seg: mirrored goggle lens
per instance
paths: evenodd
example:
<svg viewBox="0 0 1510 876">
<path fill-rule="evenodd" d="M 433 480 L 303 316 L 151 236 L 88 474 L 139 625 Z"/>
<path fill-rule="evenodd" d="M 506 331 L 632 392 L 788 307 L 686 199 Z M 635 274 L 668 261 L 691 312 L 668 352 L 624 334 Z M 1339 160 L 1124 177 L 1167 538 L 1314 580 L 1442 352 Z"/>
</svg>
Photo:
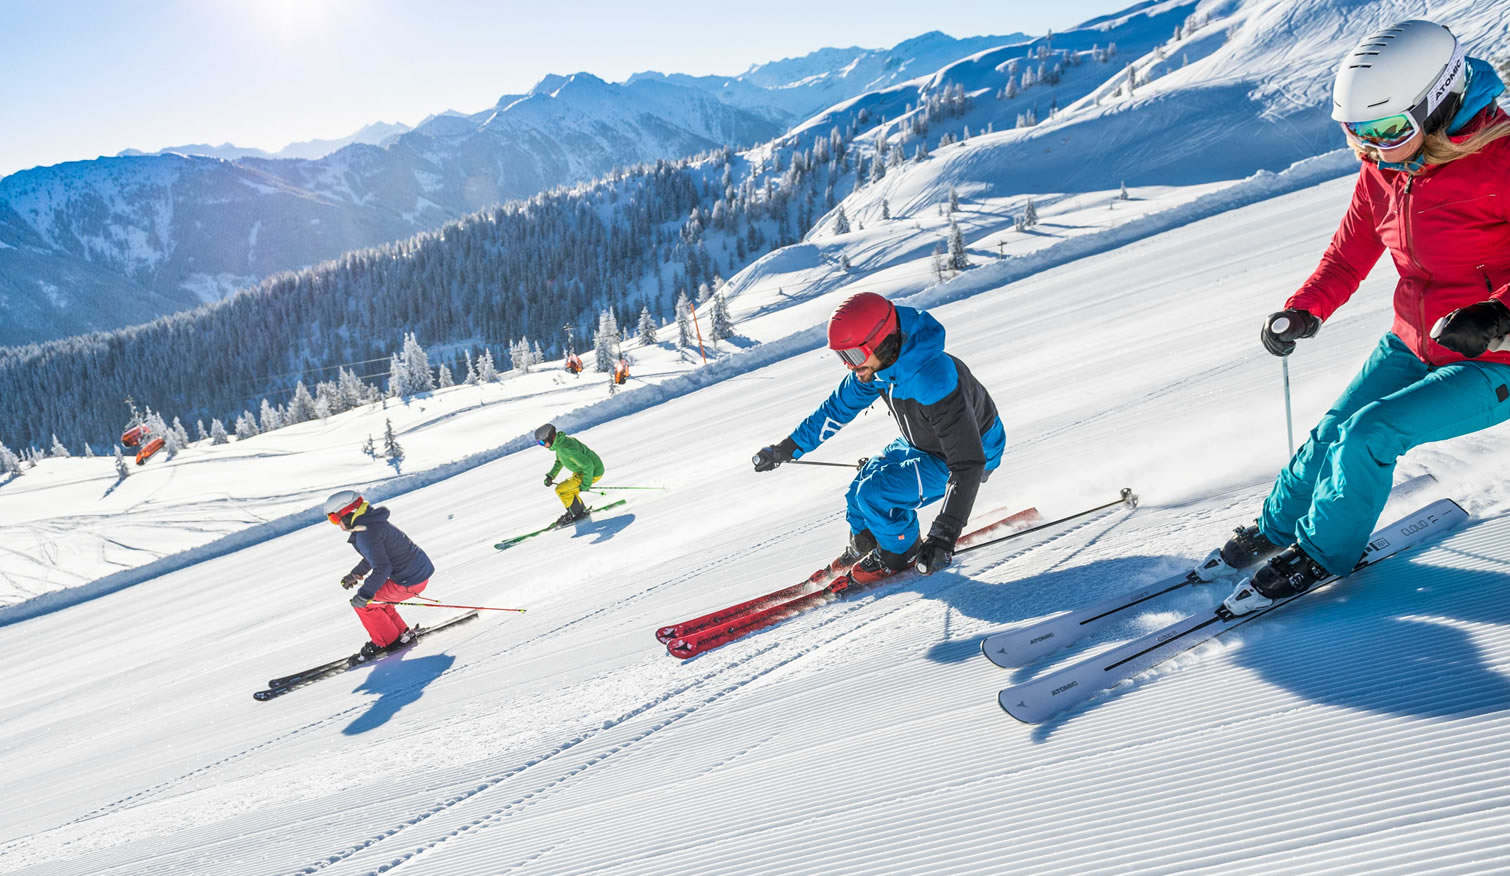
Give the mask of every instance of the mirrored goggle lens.
<svg viewBox="0 0 1510 876">
<path fill-rule="evenodd" d="M 1348 131 L 1361 142 L 1378 148 L 1387 149 L 1402 145 L 1414 136 L 1416 129 L 1412 119 L 1408 114 L 1399 114 L 1380 119 L 1364 122 L 1349 122 L 1344 124 Z"/>
<path fill-rule="evenodd" d="M 869 357 L 869 352 L 862 348 L 836 350 L 835 352 L 848 368 L 854 369 L 860 367 Z"/>
</svg>

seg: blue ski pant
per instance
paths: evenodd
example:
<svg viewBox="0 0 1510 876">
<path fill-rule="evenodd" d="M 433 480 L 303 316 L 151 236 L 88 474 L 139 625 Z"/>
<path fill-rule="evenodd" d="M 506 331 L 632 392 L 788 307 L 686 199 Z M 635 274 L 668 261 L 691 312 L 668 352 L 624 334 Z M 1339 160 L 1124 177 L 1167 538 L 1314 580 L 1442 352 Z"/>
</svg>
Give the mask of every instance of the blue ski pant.
<svg viewBox="0 0 1510 876">
<path fill-rule="evenodd" d="M 868 529 L 876 537 L 879 547 L 895 554 L 905 553 L 919 538 L 918 509 L 937 501 L 945 495 L 951 472 L 943 459 L 918 449 L 902 438 L 897 438 L 879 455 L 868 459 L 851 484 L 846 495 L 847 510 L 846 516 L 852 532 Z M 994 471 L 999 465 L 1005 448 L 1004 428 L 999 417 L 981 438 L 987 460 L 986 472 Z"/>
<path fill-rule="evenodd" d="M 1412 447 L 1476 432 L 1510 419 L 1510 365 L 1488 362 L 1462 361 L 1434 368 L 1424 363 L 1394 333 L 1388 333 L 1280 474 L 1266 500 L 1258 525 L 1264 537 L 1277 544 L 1297 543 L 1330 573 L 1341 574 L 1356 566 L 1388 498 L 1397 459 Z"/>
</svg>

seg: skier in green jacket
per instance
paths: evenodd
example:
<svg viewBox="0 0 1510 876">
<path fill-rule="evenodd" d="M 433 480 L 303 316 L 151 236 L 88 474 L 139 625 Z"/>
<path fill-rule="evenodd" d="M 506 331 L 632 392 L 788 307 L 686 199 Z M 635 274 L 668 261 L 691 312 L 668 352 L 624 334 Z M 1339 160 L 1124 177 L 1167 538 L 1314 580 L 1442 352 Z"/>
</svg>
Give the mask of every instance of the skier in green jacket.
<svg viewBox="0 0 1510 876">
<path fill-rule="evenodd" d="M 603 476 L 604 466 L 598 455 L 578 440 L 557 431 L 553 424 L 547 423 L 538 428 L 535 433 L 538 443 L 554 452 L 557 460 L 543 480 L 545 485 L 553 488 L 567 510 L 556 522 L 559 527 L 587 517 L 590 511 L 580 498 L 579 491 L 589 487 Z M 553 482 L 564 467 L 573 474 L 559 483 Z"/>
</svg>

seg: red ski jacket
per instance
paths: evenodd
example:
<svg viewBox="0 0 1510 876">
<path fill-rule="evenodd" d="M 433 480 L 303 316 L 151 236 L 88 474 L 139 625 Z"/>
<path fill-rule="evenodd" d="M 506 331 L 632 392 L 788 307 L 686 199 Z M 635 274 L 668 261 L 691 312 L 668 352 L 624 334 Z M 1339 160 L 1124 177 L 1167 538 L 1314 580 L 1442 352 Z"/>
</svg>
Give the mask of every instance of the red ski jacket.
<svg viewBox="0 0 1510 876">
<path fill-rule="evenodd" d="M 1501 138 L 1474 155 L 1442 165 L 1429 166 L 1415 175 L 1362 162 L 1349 208 L 1316 271 L 1285 304 L 1326 319 L 1352 296 L 1387 247 L 1400 277 L 1395 290 L 1393 332 L 1428 365 L 1438 366 L 1465 358 L 1431 340 L 1428 334 L 1437 320 L 1454 309 L 1495 297 L 1510 305 L 1510 138 Z M 1488 124 L 1508 119 L 1498 107 L 1484 111 L 1452 139 L 1456 141 Z M 1476 360 L 1510 363 L 1510 352 L 1487 353 Z"/>
</svg>

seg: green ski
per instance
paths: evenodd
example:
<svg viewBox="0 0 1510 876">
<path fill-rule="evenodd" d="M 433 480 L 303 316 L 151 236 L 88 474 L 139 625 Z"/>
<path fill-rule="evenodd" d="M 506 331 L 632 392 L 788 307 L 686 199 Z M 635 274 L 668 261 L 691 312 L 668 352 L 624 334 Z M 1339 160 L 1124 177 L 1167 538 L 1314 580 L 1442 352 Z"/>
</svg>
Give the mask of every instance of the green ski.
<svg viewBox="0 0 1510 876">
<path fill-rule="evenodd" d="M 495 544 L 494 547 L 499 550 L 504 550 L 537 535 L 560 528 L 558 524 L 554 522 L 537 530 L 510 538 Z M 627 499 L 622 499 L 602 506 L 589 508 L 589 513 L 596 513 L 617 507 L 626 504 Z"/>
</svg>

